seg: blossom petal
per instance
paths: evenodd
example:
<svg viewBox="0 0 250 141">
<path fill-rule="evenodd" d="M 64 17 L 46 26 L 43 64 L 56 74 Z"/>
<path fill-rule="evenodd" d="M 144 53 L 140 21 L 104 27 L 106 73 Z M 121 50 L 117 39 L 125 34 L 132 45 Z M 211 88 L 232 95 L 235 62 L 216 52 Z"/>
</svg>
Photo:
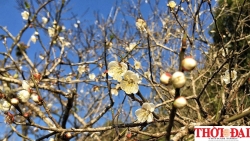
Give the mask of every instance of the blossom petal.
<svg viewBox="0 0 250 141">
<path fill-rule="evenodd" d="M 7 101 L 3 99 L 0 99 L 0 110 L 3 112 L 5 112 L 9 110 L 11 106 L 11 104 Z"/>
<path fill-rule="evenodd" d="M 108 75 L 111 77 L 113 77 L 113 79 L 119 81 L 117 82 L 121 82 L 122 78 L 122 76 L 126 73 L 127 69 L 128 68 L 126 64 L 122 62 L 120 63 L 116 61 L 111 61 L 108 65 Z"/>
<path fill-rule="evenodd" d="M 147 122 L 152 122 L 153 120 L 153 114 L 151 112 L 147 117 Z"/>
<path fill-rule="evenodd" d="M 147 116 L 147 111 L 143 109 L 139 108 L 141 109 L 136 110 L 135 113 L 135 114 L 137 117 L 138 122 L 141 122 L 142 123 L 146 121 L 148 117 Z"/>
<path fill-rule="evenodd" d="M 153 112 L 155 108 L 155 105 L 152 103 L 143 103 L 142 108 L 143 108 L 151 112 Z"/>
</svg>

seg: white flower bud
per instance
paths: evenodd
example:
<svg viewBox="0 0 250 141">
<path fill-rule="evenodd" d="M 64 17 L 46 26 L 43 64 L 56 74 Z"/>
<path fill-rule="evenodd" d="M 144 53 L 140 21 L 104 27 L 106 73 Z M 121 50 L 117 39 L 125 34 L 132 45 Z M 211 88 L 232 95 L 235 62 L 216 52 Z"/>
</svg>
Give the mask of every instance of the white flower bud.
<svg viewBox="0 0 250 141">
<path fill-rule="evenodd" d="M 197 65 L 197 64 L 196 60 L 191 57 L 187 57 L 183 59 L 181 63 L 183 68 L 183 70 L 188 71 L 190 71 L 194 69 Z"/>
<path fill-rule="evenodd" d="M 111 94 L 117 96 L 118 94 L 118 90 L 116 89 L 111 89 Z"/>
<path fill-rule="evenodd" d="M 28 101 L 30 97 L 30 93 L 26 90 L 22 90 L 18 92 L 18 97 L 21 101 L 22 102 L 27 102 Z"/>
<path fill-rule="evenodd" d="M 48 20 L 46 17 L 42 17 L 42 22 L 44 25 L 47 24 Z"/>
<path fill-rule="evenodd" d="M 170 83 L 171 78 L 171 74 L 169 73 L 163 73 L 160 78 L 160 82 L 167 85 L 168 84 Z"/>
<path fill-rule="evenodd" d="M 181 88 L 185 85 L 186 81 L 186 78 L 183 72 L 178 71 L 176 72 L 172 75 L 171 81 L 174 87 L 177 88 Z"/>
<path fill-rule="evenodd" d="M 36 41 L 37 40 L 35 35 L 32 35 L 30 39 L 35 45 Z"/>
<path fill-rule="evenodd" d="M 17 105 L 19 102 L 20 101 L 16 98 L 12 98 L 10 101 L 12 105 Z"/>
<path fill-rule="evenodd" d="M 30 90 L 30 86 L 26 80 L 23 80 L 22 83 L 22 88 L 28 91 Z"/>
<path fill-rule="evenodd" d="M 40 96 L 36 94 L 32 94 L 31 97 L 31 98 L 34 102 L 39 103 L 41 100 Z"/>
<path fill-rule="evenodd" d="M 66 139 L 70 139 L 72 136 L 70 132 L 66 132 L 64 135 Z"/>
<path fill-rule="evenodd" d="M 173 104 L 175 108 L 182 108 L 186 106 L 187 105 L 187 101 L 185 97 L 181 96 L 176 99 L 175 100 Z"/>
<path fill-rule="evenodd" d="M 11 104 L 7 101 L 3 99 L 0 99 L 0 110 L 3 112 L 5 112 L 9 110 L 11 106 Z"/>
<path fill-rule="evenodd" d="M 173 1 L 171 1 L 166 5 L 173 9 L 174 8 L 176 7 L 176 3 Z"/>
<path fill-rule="evenodd" d="M 38 36 L 39 34 L 40 33 L 36 31 L 35 30 L 34 35 Z"/>
<path fill-rule="evenodd" d="M 23 19 L 24 20 L 28 20 L 29 16 L 29 12 L 25 11 L 24 10 L 21 14 L 21 15 Z"/>
</svg>

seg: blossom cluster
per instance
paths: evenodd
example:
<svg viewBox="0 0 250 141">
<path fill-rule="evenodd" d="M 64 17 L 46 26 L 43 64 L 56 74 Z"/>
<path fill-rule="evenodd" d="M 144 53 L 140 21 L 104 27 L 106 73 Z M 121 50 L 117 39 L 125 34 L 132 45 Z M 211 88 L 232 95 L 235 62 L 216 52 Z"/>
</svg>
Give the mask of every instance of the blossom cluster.
<svg viewBox="0 0 250 141">
<path fill-rule="evenodd" d="M 30 98 L 37 104 L 41 104 L 42 100 L 40 96 L 36 94 L 32 93 L 30 92 L 32 92 L 31 88 L 29 84 L 26 80 L 23 80 L 22 83 L 22 90 L 21 90 L 17 93 L 17 97 L 10 98 L 10 100 L 8 101 L 6 100 L 8 99 L 2 98 L 6 96 L 3 96 L 0 100 L 0 111 L 5 112 L 9 111 L 10 110 L 12 105 L 16 105 L 20 102 L 24 103 L 28 102 Z"/>
<path fill-rule="evenodd" d="M 53 38 L 55 36 L 61 31 L 64 31 L 65 30 L 65 26 L 62 26 L 58 25 L 56 21 L 53 21 L 53 25 L 52 27 L 48 27 L 47 30 L 49 37 Z M 56 42 L 57 41 L 61 46 L 65 46 L 68 47 L 72 44 L 70 42 L 66 41 L 64 37 L 58 36 L 59 37 L 55 39 L 57 40 L 52 42 Z M 23 11 L 21 14 L 21 15 L 24 21 L 25 20 L 29 20 L 30 14 L 28 11 Z M 28 42 L 33 41 L 31 42 L 36 43 L 37 39 L 37 36 L 40 34 L 36 31 L 32 36 L 31 34 L 30 41 Z M 42 17 L 41 20 L 43 26 L 44 26 L 48 23 L 49 19 L 49 17 L 50 17 L 48 13 L 47 12 L 47 17 Z M 28 44 L 29 46 L 29 42 Z"/>
<path fill-rule="evenodd" d="M 128 69 L 127 64 L 126 64 L 122 62 L 120 63 L 116 61 L 111 61 L 108 65 L 108 75 L 112 77 L 113 77 L 113 79 L 118 81 L 119 82 L 121 83 L 117 84 L 116 88 L 111 89 L 111 93 L 114 95 L 118 95 L 118 88 L 120 88 L 128 94 L 138 93 L 139 87 L 138 85 L 141 81 L 141 79 L 138 74 L 130 70 L 126 70 Z M 154 111 L 155 107 L 156 106 L 152 103 L 146 103 L 148 102 L 144 103 L 143 102 L 142 108 L 138 109 L 135 112 L 136 117 L 137 115 L 137 120 L 139 123 L 148 122 L 152 122 L 153 120 L 153 116 L 152 112 Z M 135 69 L 137 69 L 141 68 L 141 66 L 140 62 L 136 61 L 135 60 L 134 66 L 135 64 Z"/>
<path fill-rule="evenodd" d="M 161 75 L 160 80 L 161 83 L 166 85 L 171 84 L 173 85 L 173 87 L 178 89 L 184 87 L 186 83 L 186 79 L 185 74 L 181 71 L 177 71 L 171 75 L 170 73 L 166 72 Z M 192 71 L 197 65 L 197 64 L 196 60 L 191 57 L 185 57 L 181 62 L 181 66 L 183 71 Z M 182 108 L 187 105 L 187 101 L 185 97 L 181 96 L 180 96 L 176 98 L 173 104 L 174 107 L 177 108 Z M 172 91 L 171 93 L 173 93 Z"/>
<path fill-rule="evenodd" d="M 222 76 L 222 80 L 226 83 L 224 84 L 229 84 L 230 82 L 230 75 L 229 70 L 226 70 L 225 73 L 226 74 Z M 231 70 L 231 79 L 232 81 L 236 80 L 237 76 L 237 72 L 235 70 Z"/>
<path fill-rule="evenodd" d="M 122 62 L 120 63 L 116 61 L 111 61 L 108 65 L 108 75 L 112 77 L 113 77 L 113 79 L 118 81 L 119 83 L 120 81 L 120 88 L 126 92 L 128 94 L 137 93 L 139 89 L 139 88 L 138 84 L 142 81 L 141 80 L 138 74 L 133 72 L 134 71 L 128 70 L 128 65 Z M 117 92 L 113 90 L 111 91 L 116 94 Z"/>
</svg>

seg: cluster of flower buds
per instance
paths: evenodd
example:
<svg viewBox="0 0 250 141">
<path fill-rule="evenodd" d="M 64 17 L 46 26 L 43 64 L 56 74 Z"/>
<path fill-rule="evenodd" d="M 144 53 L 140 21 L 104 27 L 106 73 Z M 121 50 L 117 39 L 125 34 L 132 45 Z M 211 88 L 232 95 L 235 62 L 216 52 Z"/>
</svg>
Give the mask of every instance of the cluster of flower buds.
<svg viewBox="0 0 250 141">
<path fill-rule="evenodd" d="M 160 78 L 160 82 L 167 85 L 170 84 L 171 84 L 176 88 L 182 88 L 185 84 L 186 82 L 186 78 L 183 72 L 178 71 L 176 72 L 172 75 L 169 73 L 163 73 Z"/>
<path fill-rule="evenodd" d="M 18 101 L 24 102 L 22 103 L 29 102 L 27 101 L 31 98 L 36 104 L 41 105 L 42 103 L 42 98 L 38 95 L 34 93 L 34 90 L 33 92 L 30 86 L 26 80 L 23 80 L 22 82 L 22 86 L 23 90 L 19 91 L 18 94 L 18 98 L 13 98 L 12 97 L 11 102 L 13 105 L 16 105 L 20 102 Z M 41 75 L 39 74 L 33 74 L 33 76 L 35 80 L 35 81 L 39 82 L 41 78 Z"/>
<path fill-rule="evenodd" d="M 171 75 L 170 73 L 163 73 L 160 77 L 160 82 L 166 85 L 171 84 L 172 84 L 174 88 L 180 88 L 184 87 L 186 82 L 186 78 L 184 73 L 180 71 L 177 71 Z M 196 60 L 191 57 L 185 57 L 181 62 L 182 70 L 185 71 L 192 71 L 197 65 L 197 64 Z M 185 97 L 178 97 L 174 102 L 174 107 L 179 108 L 180 108 L 184 107 L 187 103 Z"/>
</svg>

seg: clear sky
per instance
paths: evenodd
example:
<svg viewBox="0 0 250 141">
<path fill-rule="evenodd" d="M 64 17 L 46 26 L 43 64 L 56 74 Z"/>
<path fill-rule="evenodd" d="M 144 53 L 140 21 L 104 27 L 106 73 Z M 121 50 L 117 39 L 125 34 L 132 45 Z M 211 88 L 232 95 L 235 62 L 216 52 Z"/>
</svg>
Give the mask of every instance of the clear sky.
<svg viewBox="0 0 250 141">
<path fill-rule="evenodd" d="M 87 10 L 88 10 L 87 14 L 83 17 L 81 18 L 86 19 L 87 19 L 94 22 L 94 18 L 93 13 L 94 11 L 98 11 L 104 15 L 105 16 L 107 16 L 109 13 L 115 1 L 116 0 L 71 0 L 70 5 L 71 8 L 72 6 L 72 13 L 78 14 L 80 19 L 81 17 L 81 15 Z M 24 24 L 21 15 L 21 10 L 20 12 L 17 8 L 17 4 L 15 0 L 1 0 L 0 3 L 0 25 L 3 26 L 7 26 L 13 34 L 17 34 Z"/>
</svg>

